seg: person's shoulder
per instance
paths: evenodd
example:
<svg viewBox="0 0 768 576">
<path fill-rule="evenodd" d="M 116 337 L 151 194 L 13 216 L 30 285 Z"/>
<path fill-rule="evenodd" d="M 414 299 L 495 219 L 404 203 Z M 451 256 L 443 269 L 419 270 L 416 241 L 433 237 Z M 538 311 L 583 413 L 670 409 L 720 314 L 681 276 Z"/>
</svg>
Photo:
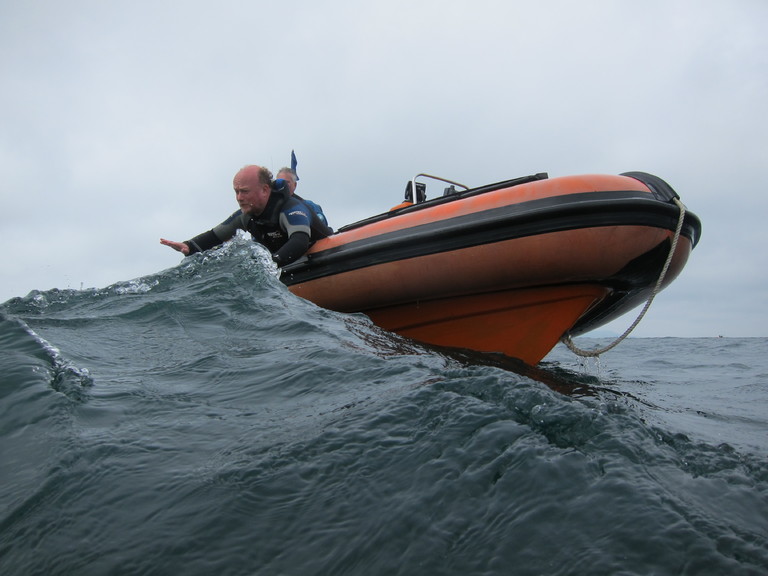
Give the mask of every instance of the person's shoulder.
<svg viewBox="0 0 768 576">
<path fill-rule="evenodd" d="M 293 196 L 288 197 L 284 205 L 283 209 L 286 210 L 300 209 L 302 210 L 309 211 L 310 208 L 304 199 L 291 195 Z"/>
<path fill-rule="evenodd" d="M 306 218 L 308 221 L 311 220 L 311 209 L 301 200 L 292 196 L 287 199 L 281 211 L 291 220 L 298 218 Z"/>
</svg>

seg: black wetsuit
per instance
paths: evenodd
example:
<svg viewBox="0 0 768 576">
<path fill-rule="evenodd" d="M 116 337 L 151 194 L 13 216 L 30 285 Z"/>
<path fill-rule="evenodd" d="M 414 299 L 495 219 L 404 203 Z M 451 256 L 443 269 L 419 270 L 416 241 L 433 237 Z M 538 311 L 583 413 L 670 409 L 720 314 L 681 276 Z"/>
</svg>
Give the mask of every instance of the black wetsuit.
<svg viewBox="0 0 768 576">
<path fill-rule="evenodd" d="M 289 263 L 301 257 L 315 241 L 331 234 L 332 230 L 321 221 L 315 213 L 300 200 L 288 194 L 286 188 L 273 188 L 263 213 L 255 217 L 238 210 L 223 222 L 212 229 L 186 241 L 191 254 L 207 250 L 223 243 L 232 238 L 239 229 L 248 231 L 256 241 L 262 244 L 272 253 L 274 261 L 281 265 Z"/>
</svg>

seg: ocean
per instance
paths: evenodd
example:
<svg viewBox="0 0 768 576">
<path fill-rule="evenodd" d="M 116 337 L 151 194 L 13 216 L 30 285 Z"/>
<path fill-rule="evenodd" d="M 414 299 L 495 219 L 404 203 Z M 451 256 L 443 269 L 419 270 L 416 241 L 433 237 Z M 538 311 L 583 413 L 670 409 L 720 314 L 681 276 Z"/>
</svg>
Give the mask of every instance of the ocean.
<svg viewBox="0 0 768 576">
<path fill-rule="evenodd" d="M 629 338 L 596 361 L 583 362 L 561 344 L 535 368 L 507 358 L 424 346 L 378 329 L 364 316 L 330 312 L 293 296 L 279 281 L 269 259 L 250 241 L 235 241 L 216 251 L 188 258 L 168 271 L 99 289 L 36 291 L 0 304 L 0 572 L 4 575 L 531 575 L 768 574 L 768 338 Z M 599 346 L 608 340 L 579 338 L 581 346 Z"/>
</svg>

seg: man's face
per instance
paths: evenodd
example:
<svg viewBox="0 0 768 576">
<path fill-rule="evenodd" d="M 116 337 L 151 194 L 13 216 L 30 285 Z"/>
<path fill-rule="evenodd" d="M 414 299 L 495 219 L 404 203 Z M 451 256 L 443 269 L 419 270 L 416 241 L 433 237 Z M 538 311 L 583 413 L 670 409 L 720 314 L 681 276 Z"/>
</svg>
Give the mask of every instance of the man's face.
<svg viewBox="0 0 768 576">
<path fill-rule="evenodd" d="M 240 171 L 235 177 L 233 183 L 237 201 L 240 208 L 243 213 L 254 215 L 258 215 L 262 213 L 269 199 L 270 191 L 270 186 L 260 183 L 257 170 L 247 168 Z"/>
</svg>

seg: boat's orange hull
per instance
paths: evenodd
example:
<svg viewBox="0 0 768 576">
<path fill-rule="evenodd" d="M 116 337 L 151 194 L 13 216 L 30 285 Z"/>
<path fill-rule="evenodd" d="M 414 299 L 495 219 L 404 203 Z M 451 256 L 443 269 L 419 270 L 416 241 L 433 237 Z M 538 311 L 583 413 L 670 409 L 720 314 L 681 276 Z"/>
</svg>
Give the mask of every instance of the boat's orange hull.
<svg viewBox="0 0 768 576">
<path fill-rule="evenodd" d="M 386 329 L 416 340 L 441 346 L 467 348 L 487 352 L 499 352 L 519 359 L 531 365 L 538 363 L 587 309 L 606 295 L 609 289 L 593 285 L 570 285 L 545 288 L 512 290 L 478 295 L 472 295 L 398 305 L 372 311 L 367 313 L 376 324 Z"/>
<path fill-rule="evenodd" d="M 315 243 L 306 262 L 285 268 L 283 279 L 293 293 L 331 310 L 366 313 L 380 327 L 426 343 L 508 354 L 532 365 L 540 361 L 566 332 L 580 325 L 590 330 L 639 304 L 650 295 L 675 234 L 673 226 L 676 208 L 658 200 L 644 183 L 632 178 L 591 176 L 546 180 L 488 192 L 430 207 L 418 208 L 352 228 Z M 696 221 L 687 236 L 681 236 L 663 285 L 668 284 L 681 272 L 693 247 Z"/>
</svg>

